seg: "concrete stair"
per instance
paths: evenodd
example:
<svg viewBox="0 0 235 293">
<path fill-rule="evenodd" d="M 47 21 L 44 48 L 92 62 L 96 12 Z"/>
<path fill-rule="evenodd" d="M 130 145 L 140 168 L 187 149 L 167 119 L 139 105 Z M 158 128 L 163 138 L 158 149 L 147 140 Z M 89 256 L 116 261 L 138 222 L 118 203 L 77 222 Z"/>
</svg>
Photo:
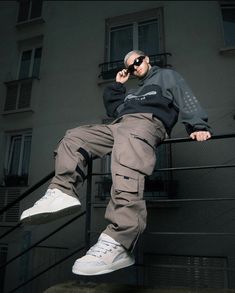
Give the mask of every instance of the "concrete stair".
<svg viewBox="0 0 235 293">
<path fill-rule="evenodd" d="M 123 284 L 101 283 L 102 284 L 90 283 L 81 283 L 77 281 L 72 281 L 53 286 L 44 291 L 43 293 L 231 293 L 235 293 L 235 289 L 222 289 L 210 288 L 212 289 L 206 288 L 159 288 L 155 287 L 149 288 L 141 286 L 127 285 Z"/>
</svg>

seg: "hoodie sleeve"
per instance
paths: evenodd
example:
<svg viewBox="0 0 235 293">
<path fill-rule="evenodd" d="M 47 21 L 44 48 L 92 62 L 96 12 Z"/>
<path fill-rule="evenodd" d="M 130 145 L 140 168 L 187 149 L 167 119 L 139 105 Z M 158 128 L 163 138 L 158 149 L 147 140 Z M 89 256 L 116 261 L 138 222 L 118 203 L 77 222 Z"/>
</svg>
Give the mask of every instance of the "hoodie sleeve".
<svg viewBox="0 0 235 293">
<path fill-rule="evenodd" d="M 170 88 L 168 89 L 172 94 L 174 99 L 174 103 L 179 110 L 179 114 L 180 120 L 185 126 L 187 133 L 190 134 L 195 131 L 205 130 L 206 131 L 212 131 L 208 123 L 208 118 L 207 114 L 200 104 L 198 100 L 193 93 L 191 89 L 188 85 L 184 79 L 180 74 L 173 70 L 168 70 L 168 82 L 170 82 Z"/>
<path fill-rule="evenodd" d="M 109 117 L 113 117 L 116 118 L 117 114 L 116 110 L 118 107 L 119 106 L 124 103 L 124 101 L 126 90 L 125 86 L 121 83 L 120 82 L 116 82 L 107 86 L 104 90 L 103 97 L 104 105 L 106 109 L 106 112 Z"/>
</svg>

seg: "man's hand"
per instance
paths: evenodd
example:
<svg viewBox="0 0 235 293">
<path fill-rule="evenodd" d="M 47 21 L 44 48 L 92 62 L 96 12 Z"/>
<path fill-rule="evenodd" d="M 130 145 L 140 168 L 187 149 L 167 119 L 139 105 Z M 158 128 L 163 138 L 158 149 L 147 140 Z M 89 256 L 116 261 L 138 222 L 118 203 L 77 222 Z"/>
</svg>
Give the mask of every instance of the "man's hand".
<svg viewBox="0 0 235 293">
<path fill-rule="evenodd" d="M 119 71 L 116 76 L 116 82 L 119 82 L 123 84 L 129 79 L 130 73 L 127 72 L 127 69 L 122 69 L 124 70 Z"/>
<path fill-rule="evenodd" d="M 193 140 L 196 139 L 198 141 L 204 141 L 212 137 L 211 136 L 211 135 L 209 131 L 196 131 L 192 133 L 191 132 L 190 136 Z"/>
</svg>

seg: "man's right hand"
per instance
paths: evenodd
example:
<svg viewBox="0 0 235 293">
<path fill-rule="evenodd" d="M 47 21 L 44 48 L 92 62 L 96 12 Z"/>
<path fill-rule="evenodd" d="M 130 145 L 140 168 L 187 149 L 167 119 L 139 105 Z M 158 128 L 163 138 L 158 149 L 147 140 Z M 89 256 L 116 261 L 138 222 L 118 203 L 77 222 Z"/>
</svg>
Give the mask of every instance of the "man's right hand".
<svg viewBox="0 0 235 293">
<path fill-rule="evenodd" d="M 123 84 L 129 79 L 130 73 L 127 72 L 127 69 L 122 69 L 124 70 L 119 71 L 116 76 L 116 82 L 119 82 Z"/>
</svg>

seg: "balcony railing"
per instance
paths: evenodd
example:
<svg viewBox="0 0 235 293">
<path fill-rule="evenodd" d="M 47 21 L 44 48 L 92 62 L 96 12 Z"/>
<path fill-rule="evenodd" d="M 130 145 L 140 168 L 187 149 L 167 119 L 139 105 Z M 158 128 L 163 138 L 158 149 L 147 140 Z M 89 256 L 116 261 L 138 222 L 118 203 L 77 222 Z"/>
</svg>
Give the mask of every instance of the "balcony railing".
<svg viewBox="0 0 235 293">
<path fill-rule="evenodd" d="M 101 72 L 99 76 L 99 78 L 102 78 L 103 80 L 112 79 L 116 76 L 117 72 L 123 69 L 124 66 L 123 61 L 124 60 L 116 60 L 116 61 L 101 63 L 103 64 L 99 64 L 100 69 L 101 67 Z M 151 65 L 155 65 L 157 66 L 166 68 L 167 67 L 172 67 L 170 66 L 172 65 L 168 64 L 167 57 L 172 55 L 171 53 L 167 52 L 165 53 L 158 54 L 152 55 L 147 55 L 149 56 Z"/>
</svg>

